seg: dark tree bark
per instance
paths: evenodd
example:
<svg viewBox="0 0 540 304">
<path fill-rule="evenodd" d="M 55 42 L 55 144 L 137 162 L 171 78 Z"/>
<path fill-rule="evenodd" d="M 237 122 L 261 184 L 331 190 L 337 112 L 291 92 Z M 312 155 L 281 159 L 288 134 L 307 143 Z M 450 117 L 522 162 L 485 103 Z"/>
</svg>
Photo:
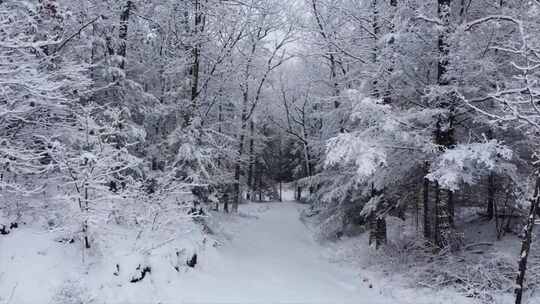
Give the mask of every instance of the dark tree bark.
<svg viewBox="0 0 540 304">
<path fill-rule="evenodd" d="M 434 190 L 435 194 L 434 213 L 434 225 L 433 223 L 434 232 L 432 236 L 435 244 L 438 248 L 443 248 L 449 245 L 452 245 L 451 240 L 449 238 L 451 231 L 451 222 L 450 217 L 448 213 L 448 205 L 445 201 L 441 191 L 440 185 L 435 181 Z M 451 191 L 446 194 L 450 195 Z M 451 200 L 447 197 L 447 201 Z"/>
<path fill-rule="evenodd" d="M 279 201 L 281 202 L 283 201 L 282 190 L 282 182 L 280 179 L 279 184 Z"/>
<path fill-rule="evenodd" d="M 434 182 L 434 200 L 435 198 L 434 207 L 434 212 L 433 235 L 432 235 L 434 243 L 439 246 L 442 243 L 440 227 L 440 218 L 441 220 L 440 213 L 440 188 L 438 182 Z"/>
<path fill-rule="evenodd" d="M 247 120 L 248 112 L 247 106 L 248 100 L 247 93 L 244 93 L 244 104 L 242 113 L 241 118 L 242 123 L 240 131 L 239 141 L 238 154 L 239 159 L 237 160 L 235 165 L 234 182 L 234 196 L 232 204 L 232 211 L 237 213 L 239 204 L 241 199 L 240 178 L 242 174 L 242 161 L 241 159 L 244 154 L 245 132 L 247 128 Z"/>
<path fill-rule="evenodd" d="M 443 24 L 439 33 L 438 38 L 438 48 L 440 56 L 439 56 L 437 76 L 437 81 L 439 85 L 447 85 L 449 80 L 445 77 L 447 71 L 449 60 L 448 62 L 449 46 L 448 41 L 449 37 L 450 25 L 450 14 L 451 0 L 438 0 L 438 16 Z"/>
<path fill-rule="evenodd" d="M 230 198 L 229 195 L 230 191 L 230 187 L 226 186 L 224 190 L 223 197 L 222 195 L 223 203 L 223 209 L 225 213 L 229 213 L 229 202 Z"/>
<path fill-rule="evenodd" d="M 240 163 L 235 164 L 234 184 L 234 195 L 232 205 L 232 209 L 233 213 L 238 211 L 238 207 L 241 197 L 240 188 L 240 184 L 241 168 Z"/>
<path fill-rule="evenodd" d="M 448 222 L 451 227 L 454 227 L 454 216 L 455 212 L 454 197 L 454 193 L 450 190 L 448 190 L 447 195 L 448 200 L 447 202 Z"/>
<path fill-rule="evenodd" d="M 387 240 L 386 231 L 386 219 L 382 216 L 373 215 L 370 220 L 369 227 L 370 225 L 369 244 L 370 246 L 374 246 L 376 250 L 381 246 L 385 244 Z"/>
<path fill-rule="evenodd" d="M 440 187 L 437 181 L 435 183 L 435 197 L 434 214 L 435 221 L 433 226 L 434 230 L 434 234 L 432 236 L 435 244 L 442 248 L 449 244 L 448 241 L 448 237 L 453 224 L 454 210 L 453 195 L 451 191 L 447 191 L 446 200 L 442 196 Z M 451 124 L 445 131 L 442 126 L 442 119 L 440 116 L 436 123 L 435 138 L 435 143 L 441 147 L 441 152 L 445 150 L 454 146 L 453 130 Z"/>
<path fill-rule="evenodd" d="M 191 85 L 191 116 L 195 115 L 198 108 L 197 100 L 199 93 L 200 71 L 201 43 L 199 35 L 204 29 L 204 23 L 205 19 L 202 7 L 200 0 L 194 0 L 194 26 L 191 32 L 192 40 L 193 38 L 192 44 L 193 43 L 191 52 L 192 54 L 192 64 L 190 73 L 192 78 Z"/>
<path fill-rule="evenodd" d="M 129 20 L 133 6 L 132 1 L 128 0 L 125 5 L 120 17 L 120 21 L 119 36 L 120 44 L 118 50 L 118 54 L 121 58 L 120 67 L 121 69 L 125 69 L 126 64 L 127 46 L 127 41 L 129 25 Z"/>
<path fill-rule="evenodd" d="M 495 185 L 495 181 L 494 183 L 495 178 L 493 173 L 491 173 L 488 178 L 488 188 L 487 209 L 487 217 L 490 221 L 494 218 L 495 214 L 495 191 L 496 193 Z"/>
<path fill-rule="evenodd" d="M 262 174 L 262 167 L 260 167 L 260 170 L 258 176 L 258 185 L 259 201 L 262 202 L 263 200 L 263 191 Z"/>
<path fill-rule="evenodd" d="M 244 153 L 245 132 L 247 128 L 248 114 L 248 104 L 249 100 L 248 93 L 248 89 L 246 86 L 243 93 L 243 102 L 241 118 L 241 125 L 239 137 L 238 155 L 238 159 L 235 164 L 234 183 L 234 195 L 232 205 L 232 211 L 237 212 L 241 197 L 240 180 L 241 175 L 242 157 Z M 252 54 L 255 52 L 253 50 Z"/>
<path fill-rule="evenodd" d="M 527 263 L 530 252 L 533 230 L 537 211 L 540 200 L 539 192 L 540 184 L 540 177 L 536 177 L 536 182 L 534 194 L 533 198 L 530 201 L 531 204 L 526 224 L 524 228 L 524 232 L 525 234 L 523 238 L 518 266 L 518 274 L 516 279 L 516 283 L 515 294 L 516 295 L 515 304 L 521 304 L 527 267 Z"/>
<path fill-rule="evenodd" d="M 377 249 L 381 246 L 386 243 L 387 239 L 386 230 L 386 222 L 385 215 L 381 214 L 381 210 L 384 206 L 382 201 L 383 191 L 377 191 L 372 182 L 371 191 L 371 197 L 373 198 L 379 196 L 381 197 L 379 204 L 374 212 L 369 216 L 368 221 L 370 230 L 369 237 L 369 246 L 374 245 L 375 249 Z"/>
<path fill-rule="evenodd" d="M 375 66 L 379 65 L 378 64 L 379 58 L 379 50 L 377 46 L 378 39 L 380 32 L 379 16 L 378 5 L 378 0 L 371 0 L 372 18 L 372 26 L 374 35 L 373 38 L 373 51 L 372 49 L 373 54 L 372 61 Z M 372 80 L 373 90 L 373 95 L 376 99 L 380 97 L 380 92 L 378 86 L 378 79 L 376 78 Z"/>
<path fill-rule="evenodd" d="M 387 242 L 387 234 L 386 221 L 385 217 L 382 216 L 377 218 L 377 230 L 376 236 L 377 244 L 376 242 L 377 247 L 379 247 Z"/>
<path fill-rule="evenodd" d="M 223 130 L 223 107 L 222 103 L 223 101 L 220 94 L 219 98 L 220 98 L 219 102 L 218 111 L 218 130 L 219 134 L 222 134 Z M 218 167 L 222 166 L 221 165 L 221 156 L 222 155 L 218 156 L 217 163 Z"/>
<path fill-rule="evenodd" d="M 423 181 L 423 229 L 424 237 L 427 241 L 431 239 L 431 228 L 432 230 L 431 221 L 431 210 L 429 201 L 429 197 L 430 181 L 426 178 L 424 178 Z M 425 167 L 425 174 L 427 174 L 429 169 L 429 164 L 430 163 L 426 162 Z"/>
<path fill-rule="evenodd" d="M 390 65 L 388 69 L 388 74 L 392 74 L 394 72 L 395 64 L 394 52 L 395 46 L 395 37 L 393 36 L 395 33 L 395 28 L 394 19 L 397 8 L 397 0 L 390 0 L 390 4 L 392 11 L 390 25 L 390 34 L 392 35 L 388 41 L 388 48 L 390 49 L 390 53 L 392 57 L 390 60 Z M 392 103 L 392 92 L 390 84 L 386 84 L 386 91 L 383 98 L 383 102 L 386 104 Z"/>
<path fill-rule="evenodd" d="M 89 235 L 89 229 L 88 220 L 90 208 L 89 203 L 89 197 L 88 186 L 89 185 L 85 184 L 83 185 L 84 189 L 84 208 L 83 206 L 84 217 L 85 217 L 83 221 L 82 229 L 84 241 L 84 245 L 86 249 L 90 249 L 91 248 Z"/>
<path fill-rule="evenodd" d="M 305 107 L 304 107 L 301 112 L 302 132 L 303 135 L 304 155 L 306 171 L 306 177 L 311 177 L 313 174 L 313 166 L 312 162 L 311 157 L 310 147 L 308 139 L 307 122 Z M 309 189 L 311 195 L 313 192 L 313 187 L 310 182 Z"/>
<path fill-rule="evenodd" d="M 440 86 L 445 86 L 449 84 L 447 76 L 449 48 L 449 38 L 451 29 L 450 25 L 451 9 L 451 0 L 437 0 L 437 9 L 438 17 L 442 24 L 439 31 L 437 42 L 439 54 L 439 58 L 437 68 L 437 84 Z M 448 237 L 454 216 L 454 207 L 451 193 L 448 192 L 446 203 L 441 197 L 440 186 L 436 182 L 435 189 L 435 208 L 434 239 L 436 246 L 443 247 L 448 245 Z M 453 127 L 454 119 L 453 106 L 441 96 L 440 99 L 441 102 L 440 107 L 445 108 L 449 106 L 448 125 L 443 128 L 443 120 L 441 117 L 437 120 L 435 134 L 435 143 L 441 146 L 441 150 L 452 148 L 455 144 Z"/>
<path fill-rule="evenodd" d="M 248 184 L 247 194 L 247 199 L 250 200 L 251 198 L 251 193 L 253 192 L 255 184 L 254 179 L 254 127 L 254 123 L 252 119 L 250 122 L 250 128 L 249 149 L 249 157 L 248 178 L 247 182 Z"/>
</svg>

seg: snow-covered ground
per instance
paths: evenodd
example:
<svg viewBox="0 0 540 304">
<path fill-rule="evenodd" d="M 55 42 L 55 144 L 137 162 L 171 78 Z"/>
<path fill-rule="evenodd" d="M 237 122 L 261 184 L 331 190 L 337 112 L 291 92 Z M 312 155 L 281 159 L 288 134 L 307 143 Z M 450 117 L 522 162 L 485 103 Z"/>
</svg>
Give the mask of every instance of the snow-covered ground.
<svg viewBox="0 0 540 304">
<path fill-rule="evenodd" d="M 419 290 L 406 287 L 400 280 L 385 281 L 384 277 L 333 256 L 335 249 L 316 241 L 310 228 L 300 220 L 299 213 L 307 206 L 291 202 L 279 203 L 254 203 L 241 206 L 239 215 L 215 214 L 213 221 L 221 223 L 222 228 L 215 233 L 223 240 L 219 246 L 213 241 L 204 242 L 197 250 L 199 256 L 196 268 L 181 267 L 179 272 L 174 269 L 174 255 L 171 247 L 163 246 L 149 257 L 140 258 L 140 254 L 130 255 L 129 242 L 119 243 L 114 256 L 89 256 L 83 264 L 79 247 L 56 242 L 54 233 L 40 232 L 30 226 L 20 228 L 9 235 L 0 237 L 0 304 L 51 303 L 167 303 L 352 303 L 359 304 L 474 303 L 469 299 L 462 298 L 451 292 L 434 293 L 430 290 Z M 148 277 L 137 283 L 129 283 L 133 268 L 142 260 L 153 269 Z M 113 275 L 115 263 L 122 259 L 120 275 Z M 367 254 L 363 249 L 359 254 Z"/>
<path fill-rule="evenodd" d="M 377 292 L 361 282 L 357 273 L 352 269 L 343 268 L 329 262 L 322 254 L 321 246 L 313 238 L 312 233 L 299 219 L 299 210 L 306 207 L 295 203 L 276 203 L 272 204 L 256 204 L 245 206 L 243 211 L 259 217 L 238 223 L 235 234 L 231 242 L 220 248 L 219 257 L 210 268 L 194 275 L 191 281 L 192 287 L 209 283 L 213 286 L 210 293 L 203 296 L 191 295 L 186 298 L 191 302 L 244 303 L 383 303 Z"/>
</svg>

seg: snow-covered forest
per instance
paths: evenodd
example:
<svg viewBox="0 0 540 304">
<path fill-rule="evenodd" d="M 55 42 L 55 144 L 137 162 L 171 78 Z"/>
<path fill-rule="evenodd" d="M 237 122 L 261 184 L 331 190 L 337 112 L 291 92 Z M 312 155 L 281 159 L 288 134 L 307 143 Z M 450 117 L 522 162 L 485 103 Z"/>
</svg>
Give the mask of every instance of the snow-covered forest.
<svg viewBox="0 0 540 304">
<path fill-rule="evenodd" d="M 392 304 L 540 303 L 540 242 L 534 222 L 540 223 L 540 63 L 540 0 L 0 0 L 0 304 L 233 303 L 370 303 Z"/>
</svg>

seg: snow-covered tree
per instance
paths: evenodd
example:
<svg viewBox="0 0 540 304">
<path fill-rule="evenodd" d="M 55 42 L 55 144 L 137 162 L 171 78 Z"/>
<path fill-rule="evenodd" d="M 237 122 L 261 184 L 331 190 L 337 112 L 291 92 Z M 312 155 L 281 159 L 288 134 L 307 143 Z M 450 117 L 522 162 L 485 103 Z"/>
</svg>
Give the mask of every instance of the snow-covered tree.
<svg viewBox="0 0 540 304">
<path fill-rule="evenodd" d="M 0 79 L 2 84 L 1 111 L 2 134 L 1 155 L 2 170 L 1 187 L 4 193 L 13 192 L 20 194 L 29 194 L 39 191 L 46 173 L 54 169 L 48 145 L 53 135 L 64 127 L 64 119 L 68 116 L 71 105 L 76 99 L 78 93 L 86 88 L 90 82 L 83 74 L 86 68 L 84 65 L 62 58 L 50 51 L 61 42 L 60 36 L 47 30 L 58 32 L 57 15 L 52 16 L 48 13 L 57 13 L 53 2 L 40 7 L 31 1 L 5 1 L 0 7 L 0 22 L 2 26 L 0 33 L 0 64 L 1 68 Z M 55 24 L 52 29 L 50 24 Z"/>
<path fill-rule="evenodd" d="M 61 174 L 58 182 L 64 187 L 65 197 L 76 211 L 78 207 L 77 217 L 81 223 L 81 237 L 87 250 L 91 247 L 90 233 L 98 224 L 109 216 L 108 212 L 113 212 L 109 208 L 110 201 L 125 199 L 127 195 L 126 191 L 132 190 L 134 178 L 142 175 L 139 159 L 129 153 L 127 148 L 131 143 L 120 142 L 120 138 L 124 138 L 125 122 L 121 113 L 92 104 L 73 106 L 72 117 L 73 121 L 65 131 L 58 134 L 48 143 L 50 147 L 49 152 L 53 161 L 58 165 Z"/>
</svg>

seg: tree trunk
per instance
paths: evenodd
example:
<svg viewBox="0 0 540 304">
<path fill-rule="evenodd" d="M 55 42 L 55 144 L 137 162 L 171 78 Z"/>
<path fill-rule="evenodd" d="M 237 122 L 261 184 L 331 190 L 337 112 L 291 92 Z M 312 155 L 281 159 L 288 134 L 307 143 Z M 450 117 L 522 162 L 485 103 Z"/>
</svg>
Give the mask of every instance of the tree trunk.
<svg viewBox="0 0 540 304">
<path fill-rule="evenodd" d="M 428 179 L 424 177 L 423 182 L 423 226 L 424 238 L 427 240 L 431 240 L 431 235 L 432 237 L 431 230 L 431 213 L 429 201 L 429 193 L 430 183 Z M 429 164 L 427 161 L 425 164 L 425 174 L 427 174 L 429 169 Z"/>
<path fill-rule="evenodd" d="M 229 203 L 230 197 L 229 199 L 230 187 L 228 186 L 227 185 L 223 191 L 224 191 L 222 198 L 223 200 L 223 209 L 225 213 L 229 213 Z"/>
<path fill-rule="evenodd" d="M 259 201 L 263 202 L 261 201 L 263 201 L 262 189 L 263 191 L 262 176 L 262 168 L 263 168 L 259 163 L 259 170 L 257 170 L 258 172 L 258 183 Z"/>
<path fill-rule="evenodd" d="M 194 27 L 192 31 L 192 37 L 190 37 L 196 41 L 192 41 L 193 45 L 191 50 L 192 56 L 191 77 L 192 75 L 191 88 L 191 101 L 190 120 L 193 118 L 198 108 L 197 98 L 199 94 L 200 54 L 201 44 L 199 35 L 202 31 L 203 21 L 203 15 L 201 7 L 200 0 L 195 0 L 194 5 Z M 190 123 L 191 121 L 187 122 Z"/>
<path fill-rule="evenodd" d="M 387 239 L 386 234 L 386 221 L 383 216 L 379 217 L 380 216 L 373 215 L 370 220 L 369 227 L 370 225 L 369 244 L 370 246 L 374 246 L 376 250 L 381 246 L 386 243 Z"/>
<path fill-rule="evenodd" d="M 380 32 L 379 17 L 378 4 L 378 0 L 371 0 L 372 18 L 372 27 L 374 35 L 373 40 L 373 46 L 372 53 L 373 51 L 372 63 L 376 66 L 378 65 L 379 57 L 379 50 L 377 46 L 378 39 Z M 375 98 L 380 98 L 380 92 L 378 88 L 378 79 L 374 78 L 372 82 L 373 87 L 372 91 Z"/>
<path fill-rule="evenodd" d="M 306 121 L 305 113 L 303 113 L 302 116 L 302 132 L 304 140 L 303 145 L 304 143 L 304 157 L 305 161 L 306 177 L 311 177 L 313 174 L 313 166 L 311 161 L 310 148 L 308 140 L 308 135 L 306 127 L 307 122 Z M 312 194 L 313 190 L 311 183 L 311 178 L 309 187 L 310 189 L 310 194 Z"/>
<path fill-rule="evenodd" d="M 84 207 L 83 211 L 84 213 L 84 218 L 82 227 L 82 231 L 84 240 L 84 246 L 87 250 L 91 248 L 88 229 L 89 230 L 88 224 L 89 210 L 89 200 L 88 185 L 84 184 Z"/>
<path fill-rule="evenodd" d="M 244 151 L 245 132 L 247 127 L 247 96 L 245 96 L 244 99 L 243 112 L 241 117 L 242 123 L 240 131 L 238 153 L 238 158 L 236 162 L 235 168 L 234 181 L 234 196 L 232 204 L 232 211 L 237 213 L 239 202 L 240 204 L 241 196 L 240 180 L 241 174 L 241 168 L 242 158 Z"/>
<path fill-rule="evenodd" d="M 437 76 L 437 81 L 439 85 L 448 85 L 448 80 L 445 76 L 447 71 L 448 63 L 449 47 L 448 43 L 450 27 L 450 16 L 451 0 L 438 0 L 438 15 L 439 19 L 443 24 L 439 33 L 438 38 L 438 44 L 439 56 Z"/>
<path fill-rule="evenodd" d="M 241 169 L 240 162 L 239 160 L 235 166 L 234 185 L 234 193 L 232 205 L 232 212 L 237 212 L 238 210 L 238 206 L 241 199 L 240 179 L 241 173 Z"/>
<path fill-rule="evenodd" d="M 218 109 L 218 133 L 221 134 L 222 134 L 223 130 L 223 113 L 222 98 L 221 94 L 219 97 L 220 97 Z M 221 167 L 221 159 L 222 159 L 221 155 L 218 155 L 217 162 L 218 167 Z"/>
<path fill-rule="evenodd" d="M 536 183 L 533 197 L 530 201 L 531 205 L 527 220 L 527 223 L 524 229 L 525 234 L 523 238 L 522 243 L 519 262 L 518 264 L 519 268 L 518 273 L 516 280 L 516 284 L 515 293 L 516 297 L 515 304 L 521 304 L 525 278 L 528 257 L 530 253 L 530 250 L 535 219 L 538 207 L 540 200 L 539 192 L 540 184 L 540 177 L 536 177 Z"/>
<path fill-rule="evenodd" d="M 254 123 L 252 119 L 250 122 L 250 128 L 249 149 L 249 160 L 248 175 L 247 184 L 248 184 L 246 197 L 247 195 L 247 200 L 251 200 L 251 193 L 253 192 L 255 184 L 254 179 L 254 127 Z"/>
<path fill-rule="evenodd" d="M 282 182 L 280 179 L 279 184 L 279 201 L 281 202 L 283 201 L 282 192 Z"/>
<path fill-rule="evenodd" d="M 379 205 L 374 212 L 370 215 L 369 224 L 370 231 L 369 238 L 369 246 L 374 246 L 377 250 L 381 245 L 385 244 L 387 239 L 386 234 L 386 221 L 384 215 L 379 214 L 381 206 Z M 372 182 L 371 196 L 372 198 L 378 195 L 383 195 L 379 190 L 379 192 L 374 188 L 374 184 Z M 383 204 L 382 201 L 378 204 Z"/>
<path fill-rule="evenodd" d="M 282 145 L 283 145 L 282 139 L 280 136 L 279 149 L 279 174 L 278 178 L 279 182 L 279 201 L 281 202 L 283 201 L 282 190 L 282 185 L 283 167 L 283 162 L 284 164 L 283 157 L 283 149 Z"/>
<path fill-rule="evenodd" d="M 132 1 L 128 0 L 121 14 L 120 19 L 119 37 L 120 43 L 118 51 L 118 55 L 121 57 L 120 68 L 124 70 L 126 65 L 127 45 L 127 38 L 128 34 L 129 20 L 131 12 L 133 5 Z"/>
<path fill-rule="evenodd" d="M 447 209 L 446 207 L 448 214 L 447 213 L 448 221 L 448 222 L 451 227 L 454 227 L 454 216 L 455 212 L 454 197 L 453 192 L 450 190 L 448 190 L 447 195 L 448 200 L 447 203 Z"/>
<path fill-rule="evenodd" d="M 449 191 L 445 192 L 447 193 L 446 201 L 441 192 L 440 185 L 435 181 L 435 221 L 434 228 L 435 226 L 434 242 L 438 247 L 443 248 L 449 245 L 454 245 L 451 238 L 452 230 L 449 203 L 452 199 L 452 193 Z"/>
<path fill-rule="evenodd" d="M 440 215 L 441 211 L 440 204 L 441 206 L 440 193 L 440 189 L 439 185 L 437 181 L 435 181 L 435 185 L 434 186 L 435 191 L 434 216 L 434 222 L 433 224 L 434 232 L 432 236 L 434 242 L 437 246 L 441 247 L 443 246 L 439 246 L 444 242 L 442 241 L 440 227 L 441 229 L 440 221 L 441 217 Z"/>
<path fill-rule="evenodd" d="M 391 62 L 388 71 L 389 76 L 394 72 L 395 60 L 394 56 L 395 50 L 394 51 L 395 45 L 395 39 L 394 35 L 396 30 L 395 31 L 395 27 L 394 20 L 397 8 L 397 0 L 390 0 L 390 4 L 392 12 L 390 16 L 390 32 L 391 36 L 388 40 L 388 47 L 390 50 Z M 390 86 L 388 82 L 386 85 L 386 91 L 383 98 L 383 102 L 386 104 L 392 103 L 392 94 Z"/>
<path fill-rule="evenodd" d="M 495 210 L 494 206 L 495 200 L 495 190 L 496 192 L 494 181 L 494 174 L 490 173 L 488 180 L 488 189 L 487 210 L 487 217 L 490 221 L 494 218 L 495 214 Z"/>
<path fill-rule="evenodd" d="M 378 248 L 378 246 L 376 241 L 377 235 L 376 233 L 377 229 L 377 218 L 375 213 L 371 215 L 370 215 L 368 219 L 369 237 L 369 242 L 368 240 L 369 246 L 374 246 L 377 250 Z"/>
<path fill-rule="evenodd" d="M 387 234 L 386 221 L 384 217 L 378 217 L 377 220 L 377 226 L 376 241 L 376 245 L 377 249 L 380 245 L 386 244 L 387 238 Z"/>
</svg>

